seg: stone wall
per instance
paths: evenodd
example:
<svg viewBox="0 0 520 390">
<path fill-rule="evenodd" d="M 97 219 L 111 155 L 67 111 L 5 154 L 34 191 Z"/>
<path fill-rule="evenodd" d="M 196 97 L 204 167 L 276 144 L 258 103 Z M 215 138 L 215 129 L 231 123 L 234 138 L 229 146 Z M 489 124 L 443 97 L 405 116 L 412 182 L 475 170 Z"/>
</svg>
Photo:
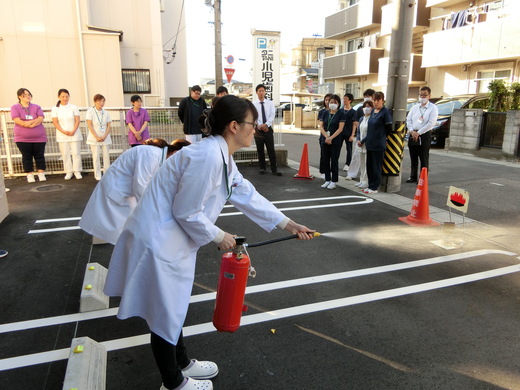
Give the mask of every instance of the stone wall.
<svg viewBox="0 0 520 390">
<path fill-rule="evenodd" d="M 475 151 L 479 149 L 479 145 L 483 118 L 483 109 L 455 109 L 451 117 L 449 140 L 446 144 L 449 149 L 459 151 Z"/>
<path fill-rule="evenodd" d="M 512 157 L 516 156 L 519 152 L 520 126 L 520 111 L 508 111 L 507 114 L 506 123 L 502 148 L 504 155 Z"/>
</svg>

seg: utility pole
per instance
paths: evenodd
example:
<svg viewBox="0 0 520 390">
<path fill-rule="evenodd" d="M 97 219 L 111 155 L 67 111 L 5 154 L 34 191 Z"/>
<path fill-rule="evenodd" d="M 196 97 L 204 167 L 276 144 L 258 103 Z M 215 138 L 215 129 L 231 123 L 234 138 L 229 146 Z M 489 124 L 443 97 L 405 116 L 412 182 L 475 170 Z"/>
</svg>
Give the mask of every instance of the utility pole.
<svg viewBox="0 0 520 390">
<path fill-rule="evenodd" d="M 223 81 L 222 74 L 223 73 L 222 66 L 222 53 L 221 30 L 221 0 L 214 0 L 214 5 L 213 3 L 214 11 L 215 35 L 215 89 L 223 85 Z"/>
<path fill-rule="evenodd" d="M 395 0 L 393 3 L 395 7 L 394 23 L 391 36 L 386 106 L 392 111 L 395 131 L 406 121 L 406 111 L 408 92 L 408 83 L 410 75 L 410 57 L 412 45 L 413 29 L 413 22 L 416 11 L 417 4 L 417 0 Z M 387 192 L 399 192 L 401 185 L 401 169 L 398 176 L 385 176 L 383 183 Z"/>
</svg>

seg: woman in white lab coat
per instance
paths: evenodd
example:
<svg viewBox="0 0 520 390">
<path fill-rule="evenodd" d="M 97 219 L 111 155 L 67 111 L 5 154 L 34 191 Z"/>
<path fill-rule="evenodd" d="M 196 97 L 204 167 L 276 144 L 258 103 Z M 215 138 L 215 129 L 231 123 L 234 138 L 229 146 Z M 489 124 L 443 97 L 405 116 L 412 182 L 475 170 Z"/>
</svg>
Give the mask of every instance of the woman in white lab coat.
<svg viewBox="0 0 520 390">
<path fill-rule="evenodd" d="M 96 187 L 90 198 L 81 218 L 79 226 L 88 233 L 107 242 L 115 245 L 128 217 L 137 204 L 150 180 L 166 159 L 182 148 L 190 143 L 182 139 L 176 140 L 169 146 L 163 139 L 149 139 L 143 147 L 129 149 L 120 156 L 116 160 L 109 168 Z"/>
<path fill-rule="evenodd" d="M 209 379 L 217 375 L 218 369 L 215 363 L 189 360 L 183 343 L 182 330 L 188 308 L 194 278 L 196 255 L 199 247 L 212 241 L 225 251 L 236 246 L 234 236 L 220 229 L 215 223 L 227 200 L 268 232 L 278 227 L 297 235 L 301 239 L 311 239 L 313 231 L 290 220 L 255 190 L 251 183 L 240 174 L 232 157 L 233 153 L 241 148 L 250 146 L 258 113 L 250 101 L 231 95 L 226 95 L 218 100 L 212 110 L 205 113 L 204 127 L 210 136 L 180 151 L 164 163 L 149 184 L 141 200 L 129 218 L 114 249 L 104 290 L 108 296 L 122 296 L 117 318 L 124 319 L 138 315 L 146 320 L 151 330 L 151 345 L 163 382 L 162 390 L 175 389 L 182 385 L 184 389 L 212 389 L 211 381 L 197 379 Z"/>
</svg>

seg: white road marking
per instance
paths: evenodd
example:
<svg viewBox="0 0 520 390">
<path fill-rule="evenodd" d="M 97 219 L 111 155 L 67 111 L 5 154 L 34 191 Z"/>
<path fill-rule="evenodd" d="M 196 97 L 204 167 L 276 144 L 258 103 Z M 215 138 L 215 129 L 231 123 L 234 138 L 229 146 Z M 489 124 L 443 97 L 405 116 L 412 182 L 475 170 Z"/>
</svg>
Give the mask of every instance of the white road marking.
<svg viewBox="0 0 520 390">
<path fill-rule="evenodd" d="M 322 201 L 342 199 L 363 199 L 360 201 L 329 204 L 285 208 L 280 208 L 281 211 L 291 211 L 305 209 L 337 207 L 372 203 L 374 199 L 361 196 L 350 196 L 339 196 L 331 197 L 313 198 L 289 200 L 277 201 L 273 201 L 272 204 L 296 203 L 305 202 Z M 33 229 L 28 232 L 28 234 L 34 234 L 55 232 L 73 230 L 79 230 L 80 226 L 70 226 L 68 227 L 64 227 L 44 229 Z M 68 218 L 59 218 L 42 220 L 38 220 L 34 223 L 48 223 L 80 220 L 82 217 L 72 217 Z M 244 213 L 240 212 L 233 212 L 231 213 L 222 213 L 218 216 L 222 217 L 241 215 Z M 226 205 L 224 208 L 235 207 L 232 205 Z"/>
<path fill-rule="evenodd" d="M 491 182 L 490 184 L 492 185 L 499 186 L 506 186 L 503 184 Z"/>
<path fill-rule="evenodd" d="M 241 326 L 249 325 L 307 314 L 381 300 L 454 286 L 505 275 L 520 272 L 520 264 L 492 270 L 431 282 L 354 296 L 298 306 L 250 315 L 242 317 Z M 9 358 L 0 360 L 0 371 L 40 364 L 66 359 L 69 354 L 69 348 Z M 107 351 L 111 351 L 149 344 L 150 334 L 142 335 L 108 341 L 99 343 L 106 347 Z M 216 331 L 211 322 L 184 327 L 183 332 L 185 337 Z"/>
<path fill-rule="evenodd" d="M 295 279 L 252 286 L 246 288 L 246 294 L 252 294 L 262 292 L 326 282 L 334 281 L 351 278 L 401 270 L 461 260 L 491 254 L 500 254 L 508 256 L 516 256 L 516 253 L 500 250 L 477 250 L 467 252 L 401 263 L 343 272 Z M 117 314 L 118 308 L 116 308 L 66 315 L 45 318 L 5 324 L 0 325 L 0 334 L 11 332 L 69 323 L 113 316 Z M 215 299 L 216 293 L 212 292 L 191 296 L 190 300 L 190 304 L 210 301 Z"/>
</svg>

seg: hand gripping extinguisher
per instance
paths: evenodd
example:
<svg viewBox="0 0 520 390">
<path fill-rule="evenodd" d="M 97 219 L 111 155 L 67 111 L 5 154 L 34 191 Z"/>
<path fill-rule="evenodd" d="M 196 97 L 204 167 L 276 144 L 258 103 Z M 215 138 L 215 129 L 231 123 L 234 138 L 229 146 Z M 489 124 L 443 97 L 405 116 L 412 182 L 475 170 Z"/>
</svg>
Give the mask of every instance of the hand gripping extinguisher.
<svg viewBox="0 0 520 390">
<path fill-rule="evenodd" d="M 246 250 L 245 237 L 235 237 L 236 245 L 232 251 L 223 254 L 222 259 L 213 319 L 213 324 L 218 331 L 227 332 L 234 332 L 240 327 L 241 313 L 248 309 L 244 304 L 244 299 L 247 281 L 248 276 L 255 276 L 254 268 L 252 268 L 250 259 Z"/>
</svg>

